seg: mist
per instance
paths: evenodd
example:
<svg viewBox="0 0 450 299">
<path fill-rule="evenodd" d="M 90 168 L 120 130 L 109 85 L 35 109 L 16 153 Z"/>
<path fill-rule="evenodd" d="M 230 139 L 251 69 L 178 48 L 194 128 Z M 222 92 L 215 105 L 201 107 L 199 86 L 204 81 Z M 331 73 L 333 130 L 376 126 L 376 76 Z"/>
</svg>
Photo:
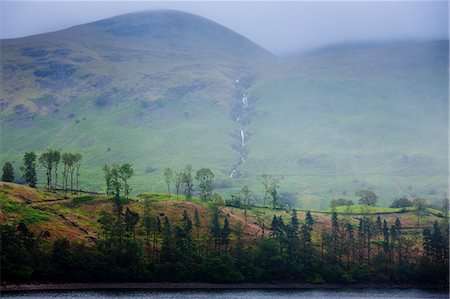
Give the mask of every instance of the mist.
<svg viewBox="0 0 450 299">
<path fill-rule="evenodd" d="M 1 39 L 16 38 L 59 30 L 73 26 L 131 12 L 156 9 L 171 9 L 184 11 L 199 15 L 219 23 L 245 36 L 275 54 L 282 55 L 301 50 L 306 50 L 331 44 L 364 41 L 425 40 L 448 39 L 448 6 L 447 1 L 420 2 L 219 2 L 70 2 L 1 2 Z"/>
</svg>

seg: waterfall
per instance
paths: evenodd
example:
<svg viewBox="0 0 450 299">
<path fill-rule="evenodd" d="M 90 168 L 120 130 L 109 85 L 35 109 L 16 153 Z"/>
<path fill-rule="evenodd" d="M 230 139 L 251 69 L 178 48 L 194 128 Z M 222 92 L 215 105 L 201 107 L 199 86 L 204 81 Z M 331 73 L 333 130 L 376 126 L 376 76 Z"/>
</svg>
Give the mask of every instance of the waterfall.
<svg viewBox="0 0 450 299">
<path fill-rule="evenodd" d="M 233 168 L 229 176 L 231 178 L 233 178 L 233 176 L 236 171 L 234 168 Z"/>
<path fill-rule="evenodd" d="M 244 109 L 248 107 L 248 99 L 246 94 L 244 94 L 242 99 L 243 107 Z"/>
<path fill-rule="evenodd" d="M 241 143 L 242 149 L 245 145 L 245 140 L 244 131 L 242 128 L 240 132 L 241 134 Z"/>
</svg>

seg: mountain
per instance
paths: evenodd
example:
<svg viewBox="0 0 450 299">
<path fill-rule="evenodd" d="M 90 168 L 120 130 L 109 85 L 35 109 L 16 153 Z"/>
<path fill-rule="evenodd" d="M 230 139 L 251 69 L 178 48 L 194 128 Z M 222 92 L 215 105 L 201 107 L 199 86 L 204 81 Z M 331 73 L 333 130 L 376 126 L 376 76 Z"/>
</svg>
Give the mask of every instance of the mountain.
<svg viewBox="0 0 450 299">
<path fill-rule="evenodd" d="M 216 175 L 216 189 L 224 196 L 246 184 L 258 195 L 262 189 L 256 178 L 257 174 L 268 173 L 280 179 L 280 191 L 285 201 L 305 207 L 324 208 L 332 198 L 344 197 L 354 199 L 354 190 L 371 188 L 380 195 L 380 203 L 387 204 L 399 196 L 421 196 L 437 201 L 447 195 L 448 42 L 395 42 L 383 44 L 349 44 L 330 47 L 279 59 L 246 38 L 216 23 L 187 13 L 172 11 L 150 11 L 124 15 L 55 32 L 22 38 L 1 41 L 2 58 L 2 83 L 0 99 L 1 151 L 0 162 L 13 161 L 17 176 L 23 153 L 32 150 L 39 153 L 48 148 L 79 152 L 83 155 L 81 182 L 85 188 L 102 191 L 104 186 L 101 168 L 103 164 L 131 162 L 136 170 L 132 185 L 135 192 L 166 190 L 161 172 L 167 167 L 180 170 L 190 163 L 195 168 L 210 167 Z"/>
</svg>

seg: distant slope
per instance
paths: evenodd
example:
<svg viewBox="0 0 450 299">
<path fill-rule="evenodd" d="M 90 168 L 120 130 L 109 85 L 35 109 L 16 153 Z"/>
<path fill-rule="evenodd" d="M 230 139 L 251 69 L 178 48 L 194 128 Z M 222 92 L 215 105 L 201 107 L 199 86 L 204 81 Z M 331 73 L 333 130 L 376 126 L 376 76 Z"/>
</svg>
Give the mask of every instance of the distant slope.
<svg viewBox="0 0 450 299">
<path fill-rule="evenodd" d="M 387 205 L 393 198 L 405 195 L 413 197 L 422 196 L 432 199 L 442 199 L 447 193 L 448 156 L 448 41 L 424 43 L 399 43 L 368 45 L 352 45 L 331 48 L 302 56 L 292 57 L 260 83 L 252 88 L 252 92 L 262 99 L 255 104 L 250 131 L 251 137 L 248 143 L 249 159 L 242 169 L 248 173 L 261 173 L 270 167 L 272 173 L 283 177 L 283 184 L 294 186 L 300 196 L 312 206 L 319 207 L 321 198 L 353 197 L 354 190 L 369 188 L 381 195 L 381 201 Z"/>
<path fill-rule="evenodd" d="M 247 184 L 257 197 L 263 191 L 255 176 L 262 173 L 272 174 L 281 180 L 280 194 L 292 204 L 315 209 L 328 207 L 329 199 L 342 197 L 354 199 L 354 190 L 371 188 L 380 195 L 380 203 L 389 204 L 396 196 L 423 197 L 438 202 L 447 195 L 448 185 L 448 41 L 436 42 L 341 45 L 289 57 L 277 58 L 246 38 L 216 23 L 194 15 L 173 11 L 150 11 L 120 16 L 55 32 L 28 37 L 1 41 L 2 83 L 0 97 L 1 152 L 0 163 L 13 160 L 17 178 L 23 152 L 32 150 L 39 153 L 49 147 L 83 154 L 81 184 L 85 189 L 104 190 L 102 169 L 103 164 L 132 162 L 136 171 L 131 186 L 135 194 L 145 191 L 161 192 L 167 190 L 161 175 L 165 167 L 180 170 L 190 163 L 195 168 L 210 167 L 216 175 L 216 189 L 225 196 Z"/>
</svg>

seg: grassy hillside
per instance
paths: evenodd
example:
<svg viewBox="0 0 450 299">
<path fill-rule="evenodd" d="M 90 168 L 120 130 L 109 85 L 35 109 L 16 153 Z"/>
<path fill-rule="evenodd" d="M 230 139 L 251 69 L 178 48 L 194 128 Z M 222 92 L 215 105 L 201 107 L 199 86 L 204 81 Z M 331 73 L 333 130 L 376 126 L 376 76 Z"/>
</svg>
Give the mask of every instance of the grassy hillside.
<svg viewBox="0 0 450 299">
<path fill-rule="evenodd" d="M 447 194 L 448 154 L 447 126 L 448 96 L 447 56 L 448 46 L 446 42 L 370 45 L 363 47 L 351 46 L 320 51 L 300 57 L 293 57 L 276 71 L 251 89 L 260 99 L 254 106 L 254 111 L 249 129 L 248 160 L 241 170 L 249 176 L 268 171 L 282 179 L 282 185 L 288 185 L 297 192 L 304 205 L 315 208 L 325 207 L 329 199 L 343 197 L 352 197 L 355 190 L 371 188 L 380 195 L 382 204 L 389 204 L 393 197 L 408 196 L 412 197 L 421 196 L 433 199 L 443 198 Z"/>
<path fill-rule="evenodd" d="M 100 225 L 98 221 L 103 211 L 113 213 L 113 202 L 105 195 L 91 195 L 81 194 L 64 196 L 63 194 L 47 192 L 43 189 L 34 189 L 20 185 L 1 182 L 0 187 L 0 198 L 1 204 L 0 219 L 3 224 L 16 224 L 20 221 L 24 221 L 29 226 L 30 230 L 37 234 L 46 230 L 50 232 L 50 241 L 64 236 L 73 241 L 81 241 L 91 243 L 99 237 Z M 206 203 L 196 198 L 191 201 L 186 201 L 184 197 L 157 193 L 146 193 L 134 198 L 124 207 L 136 212 L 143 217 L 144 203 L 148 200 L 151 215 L 161 217 L 168 216 L 173 225 L 181 223 L 182 215 L 185 209 L 193 220 L 195 208 L 199 213 L 201 225 L 200 234 L 206 238 L 209 231 L 212 203 Z M 242 227 L 242 238 L 248 242 L 252 242 L 260 238 L 262 234 L 262 224 L 265 223 L 265 234 L 271 234 L 269 230 L 273 215 L 282 216 L 287 223 L 290 218 L 290 211 L 266 209 L 255 207 L 248 211 L 247 225 L 245 224 L 244 209 L 220 207 L 221 215 L 228 215 L 232 230 L 236 231 L 238 226 Z M 355 206 L 351 208 L 352 215 L 347 215 L 348 211 L 339 206 L 337 210 L 339 217 L 345 217 L 356 226 L 362 209 L 367 213 L 375 217 L 381 213 L 383 218 L 388 221 L 389 227 L 394 224 L 396 218 L 399 217 L 406 233 L 414 233 L 417 229 L 417 218 L 412 209 L 404 211 L 379 207 Z M 317 231 L 331 227 L 331 211 L 325 210 L 323 211 L 312 211 Z M 428 211 L 421 217 L 419 230 L 425 226 L 431 226 L 434 221 L 442 219 L 435 211 Z M 144 231 L 142 225 L 138 225 L 138 238 L 144 238 Z M 306 211 L 300 210 L 298 214 L 299 219 L 303 221 Z"/>
<path fill-rule="evenodd" d="M 281 180 L 280 191 L 301 207 L 312 209 L 327 209 L 330 199 L 344 197 L 352 199 L 357 189 L 371 189 L 379 194 L 381 204 L 386 205 L 399 196 L 422 197 L 438 202 L 447 195 L 448 59 L 448 42 L 398 43 L 374 45 L 351 45 L 327 48 L 304 55 L 277 58 L 244 37 L 220 25 L 197 16 L 173 11 L 153 11 L 126 15 L 36 36 L 1 41 L 2 86 L 0 91 L 1 163 L 12 161 L 19 181 L 22 154 L 26 151 L 41 152 L 48 148 L 82 153 L 81 185 L 84 189 L 104 191 L 102 168 L 103 164 L 131 162 L 135 170 L 132 186 L 135 195 L 146 191 L 161 192 L 166 189 L 161 175 L 166 166 L 180 170 L 190 163 L 194 168 L 209 167 L 216 174 L 216 190 L 224 196 L 246 184 L 257 195 L 262 193 L 262 188 L 256 178 L 257 174 L 270 173 Z M 45 180 L 40 170 L 40 181 Z"/>
</svg>

